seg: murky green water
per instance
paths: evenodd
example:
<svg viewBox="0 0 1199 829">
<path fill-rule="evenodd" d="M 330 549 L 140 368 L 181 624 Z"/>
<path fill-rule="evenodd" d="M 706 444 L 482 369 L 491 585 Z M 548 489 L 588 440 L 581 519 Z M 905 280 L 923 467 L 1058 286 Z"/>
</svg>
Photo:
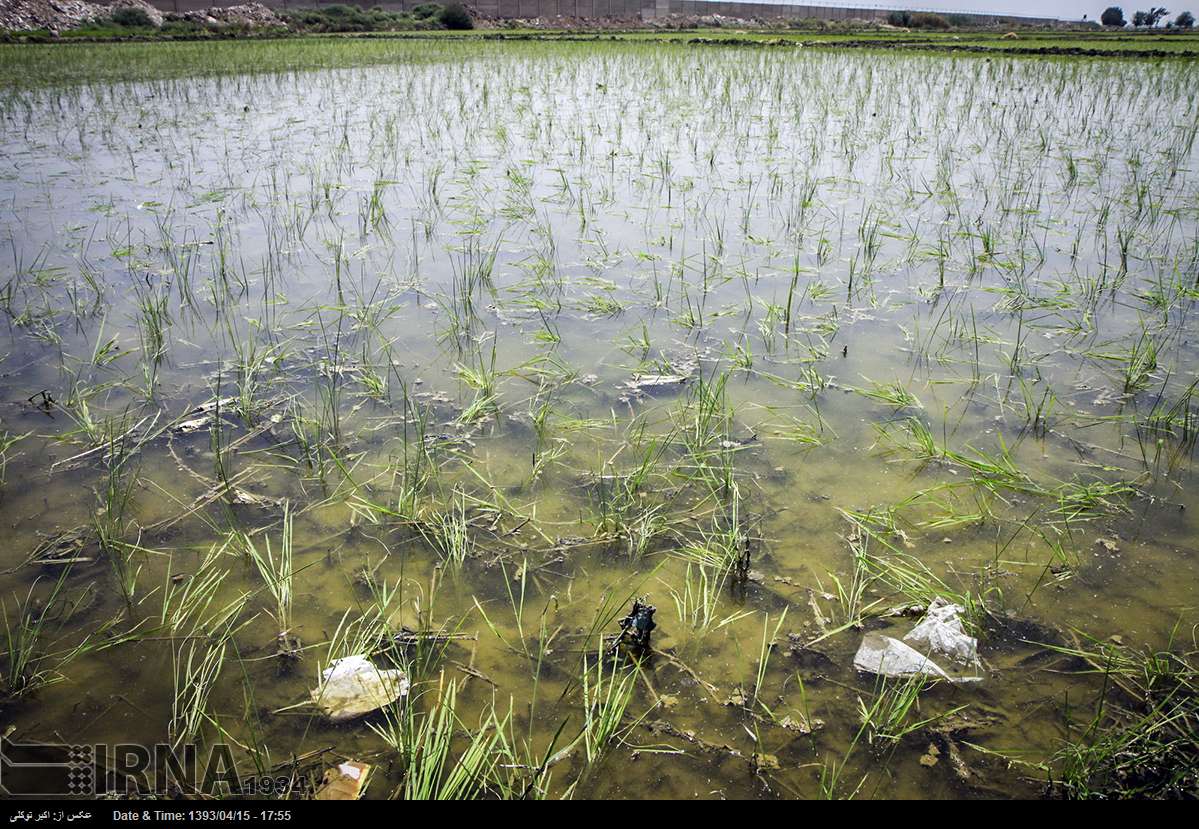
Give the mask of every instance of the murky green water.
<svg viewBox="0 0 1199 829">
<path fill-rule="evenodd" d="M 1070 644 L 1071 630 L 1155 649 L 1192 638 L 1198 581 L 1192 476 L 1199 195 L 1195 70 L 1189 62 L 1044 61 L 627 45 L 425 44 L 393 45 L 385 63 L 355 67 L 360 44 L 243 45 L 244 49 L 320 51 L 323 69 L 227 75 L 189 44 L 170 73 L 139 51 L 53 51 L 81 66 L 78 82 L 48 85 L 27 71 L 34 53 L 10 51 L 0 103 L 0 235 L 7 328 L 2 375 L 5 450 L 3 595 L 10 628 L 44 621 L 25 672 L 7 663 L 4 726 L 23 739 L 111 742 L 224 739 L 249 771 L 322 748 L 378 766 L 369 796 L 386 797 L 404 782 L 403 764 L 364 720 L 334 726 L 303 703 L 330 658 L 347 654 L 344 632 L 379 627 L 460 633 L 445 649 L 391 650 L 413 676 L 417 712 L 456 682 L 460 739 L 495 707 L 526 760 L 565 749 L 585 725 L 582 675 L 635 594 L 656 604 L 655 655 L 618 660 L 632 691 L 619 734 L 589 763 L 583 742 L 556 759 L 546 792 L 581 797 L 765 797 L 835 795 L 918 797 L 1028 796 L 1041 792 L 1045 774 L 987 751 L 1040 764 L 1092 717 L 1102 681 L 1041 644 Z M 884 615 L 937 594 L 969 600 L 986 672 L 981 684 L 929 686 L 904 722 L 932 721 L 893 741 L 862 725 L 861 708 L 889 691 L 851 665 L 864 630 L 902 635 L 915 619 Z M 289 606 L 282 608 L 248 548 L 279 562 L 286 510 L 293 523 Z M 627 385 L 660 374 L 680 379 L 641 395 Z M 289 629 L 302 658 L 278 656 L 280 628 Z M 221 399 L 219 425 L 193 408 Z M 726 555 L 749 554 L 747 584 Z M 179 610 L 189 584 L 203 600 Z M 52 546 L 77 528 L 81 544 Z"/>
</svg>

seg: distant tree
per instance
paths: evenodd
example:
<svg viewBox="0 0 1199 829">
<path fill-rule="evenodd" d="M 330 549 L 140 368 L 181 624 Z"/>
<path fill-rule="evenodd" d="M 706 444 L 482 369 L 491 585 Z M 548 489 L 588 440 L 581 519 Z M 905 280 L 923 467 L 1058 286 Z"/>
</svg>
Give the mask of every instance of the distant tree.
<svg viewBox="0 0 1199 829">
<path fill-rule="evenodd" d="M 1139 11 L 1134 14 L 1133 21 L 1133 25 L 1137 27 L 1155 27 L 1169 12 L 1163 7 L 1152 7 L 1147 11 Z"/>
<path fill-rule="evenodd" d="M 452 3 L 443 8 L 439 15 L 439 20 L 446 29 L 467 30 L 474 28 L 474 22 L 472 17 L 465 7 L 458 3 Z"/>
<path fill-rule="evenodd" d="M 426 19 L 440 15 L 444 8 L 440 3 L 428 2 L 419 4 L 412 9 L 412 14 L 419 19 Z"/>
<path fill-rule="evenodd" d="M 1165 7 L 1152 7 L 1149 12 L 1150 26 L 1154 27 L 1170 13 Z"/>
<path fill-rule="evenodd" d="M 1192 28 L 1195 24 L 1195 19 L 1193 15 L 1190 11 L 1185 11 L 1180 13 L 1174 22 L 1174 25 L 1179 28 Z"/>
<path fill-rule="evenodd" d="M 1126 23 L 1121 7 L 1109 7 L 1101 14 L 1101 21 L 1102 25 L 1112 27 L 1124 27 Z"/>
<path fill-rule="evenodd" d="M 110 17 L 111 22 L 115 25 L 127 28 L 153 28 L 155 25 L 153 20 L 143 8 L 135 7 L 122 7 L 113 11 Z"/>
<path fill-rule="evenodd" d="M 910 28 L 926 29 L 948 29 L 952 27 L 947 19 L 939 14 L 920 12 L 910 13 L 909 24 Z"/>
</svg>

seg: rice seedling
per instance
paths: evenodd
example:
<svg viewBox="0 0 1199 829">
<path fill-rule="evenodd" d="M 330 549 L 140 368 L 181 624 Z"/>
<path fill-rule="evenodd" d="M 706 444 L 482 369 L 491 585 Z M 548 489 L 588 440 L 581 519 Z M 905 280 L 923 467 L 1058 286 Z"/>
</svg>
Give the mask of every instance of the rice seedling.
<svg viewBox="0 0 1199 829">
<path fill-rule="evenodd" d="M 453 679 L 439 684 L 435 701 L 425 714 L 417 715 L 414 703 L 406 703 L 398 710 L 388 709 L 384 726 L 368 724 L 398 756 L 402 766 L 403 784 L 396 794 L 406 800 L 465 800 L 483 797 L 493 785 L 498 765 L 505 755 L 498 751 L 506 723 L 497 719 L 493 709 L 478 729 L 471 731 L 468 743 L 461 751 L 452 754 L 454 739 L 464 726 L 457 712 L 457 684 Z"/>
<path fill-rule="evenodd" d="M 1091 710 L 1083 709 L 1083 719 L 1075 724 L 1073 711 L 1068 713 L 1069 730 L 1060 747 L 1047 760 L 1033 763 L 1014 752 L 1010 759 L 1045 776 L 1047 790 L 1052 796 L 1072 799 L 1152 798 L 1156 800 L 1193 797 L 1197 784 L 1192 760 L 1195 749 L 1192 725 L 1196 700 L 1194 653 L 1175 648 L 1173 636 L 1165 651 L 1139 650 L 1083 635 L 1074 637 L 1072 645 L 1051 645 L 1049 649 L 1078 660 L 1082 665 L 1081 672 L 1095 675 L 1103 681 Z"/>
<path fill-rule="evenodd" d="M 1158 346 L 1149 334 L 1147 330 L 1143 330 L 1140 336 L 1130 349 L 1128 354 L 1124 361 L 1122 387 L 1125 394 L 1133 393 L 1142 389 L 1158 366 Z"/>
<path fill-rule="evenodd" d="M 221 558 L 225 555 L 231 539 L 210 549 L 194 573 L 182 579 L 168 578 L 163 588 L 162 608 L 159 621 L 159 630 L 168 635 L 187 638 L 203 635 L 208 631 L 227 628 L 244 608 L 247 597 L 244 593 L 237 594 L 227 603 L 222 604 L 219 595 L 231 572 L 221 566 Z"/>
<path fill-rule="evenodd" d="M 23 435 L 14 435 L 4 430 L 0 435 L 0 490 L 4 487 L 6 479 L 7 468 L 10 461 L 15 456 L 10 454 L 10 450 L 20 442 L 29 436 L 29 432 Z"/>
<path fill-rule="evenodd" d="M 930 682 L 922 673 L 908 678 L 895 680 L 880 679 L 873 698 L 869 704 L 858 698 L 858 708 L 861 721 L 866 729 L 867 742 L 873 746 L 899 742 L 907 735 L 920 731 L 940 719 L 950 716 L 966 707 L 962 706 L 912 722 L 912 712 L 918 711 L 920 694 Z"/>
<path fill-rule="evenodd" d="M 701 633 L 720 629 L 750 615 L 749 611 L 735 610 L 722 617 L 718 615 L 725 581 L 714 568 L 688 562 L 682 584 L 682 589 L 669 588 L 676 607 L 677 616 L 680 622 Z"/>
<path fill-rule="evenodd" d="M 911 407 L 920 408 L 921 404 L 917 397 L 905 388 L 898 381 L 892 384 L 873 383 L 870 389 L 856 389 L 858 393 L 870 399 L 887 404 L 898 410 Z"/>
<path fill-rule="evenodd" d="M 136 627 L 120 633 L 114 633 L 117 619 L 107 620 L 70 645 L 62 639 L 51 641 L 51 636 L 62 634 L 72 620 L 77 604 L 65 592 L 71 569 L 68 565 L 59 574 L 44 597 L 35 596 L 36 580 L 23 599 L 14 595 L 11 602 L 0 598 L 0 610 L 3 614 L 5 629 L 4 649 L 0 656 L 4 665 L 0 672 L 0 691 L 6 699 L 13 700 L 66 680 L 63 670 L 74 661 L 88 654 L 121 644 L 136 638 Z"/>
<path fill-rule="evenodd" d="M 128 515 L 138 483 L 137 454 L 138 446 L 131 446 L 125 431 L 118 434 L 116 425 L 106 421 L 107 440 L 104 461 L 106 472 L 103 491 L 97 493 L 98 505 L 95 514 L 95 529 L 101 548 L 107 559 L 117 585 L 128 606 L 132 609 L 141 567 L 137 560 L 142 550 L 136 543 L 128 543 L 125 539 L 130 531 L 131 519 Z"/>
<path fill-rule="evenodd" d="M 719 587 L 729 584 L 743 583 L 747 579 L 751 562 L 751 539 L 745 532 L 739 518 L 739 497 L 733 496 L 730 518 L 722 522 L 724 526 L 709 530 L 701 529 L 699 539 L 688 543 L 676 552 L 677 556 L 711 572 Z"/>
<path fill-rule="evenodd" d="M 892 536 L 895 532 L 893 521 L 874 515 L 842 511 L 842 515 L 851 523 L 851 537 L 858 536 L 854 542 L 855 568 L 863 572 L 861 578 L 882 584 L 914 603 L 926 606 L 936 597 L 943 597 L 966 609 L 966 618 L 977 623 L 986 612 L 987 591 L 976 593 L 953 588 L 933 572 L 917 557 L 901 550 L 884 536 L 889 526 Z M 871 552 L 867 540 L 881 548 L 880 552 Z"/>
<path fill-rule="evenodd" d="M 290 636 L 293 625 L 292 620 L 293 582 L 296 571 L 293 564 L 293 518 L 288 504 L 284 504 L 281 534 L 277 557 L 272 547 L 269 537 L 265 538 L 261 550 L 248 535 L 241 532 L 237 538 L 237 545 L 243 550 L 243 554 L 253 563 L 273 604 L 272 613 L 278 631 L 277 640 L 280 654 L 291 657 L 298 655 Z"/>
<path fill-rule="evenodd" d="M 425 540 L 437 553 L 441 560 L 449 564 L 462 564 L 472 553 L 473 547 L 467 515 L 465 495 L 461 491 L 457 491 L 449 509 L 445 512 L 439 512 L 424 518 L 418 524 L 418 531 Z"/>
<path fill-rule="evenodd" d="M 209 700 L 222 673 L 230 645 L 228 636 L 222 636 L 211 642 L 190 640 L 173 652 L 174 662 L 173 668 L 174 686 L 171 715 L 167 731 L 173 746 L 181 746 L 186 743 L 194 743 L 202 739 L 204 727 L 213 720 L 209 708 Z"/>
<path fill-rule="evenodd" d="M 582 730 L 579 737 L 587 763 L 594 766 L 614 744 L 621 742 L 643 716 L 630 723 L 625 723 L 626 712 L 631 702 L 637 667 L 622 671 L 615 660 L 606 660 L 602 651 L 597 653 L 592 668 L 585 668 L 580 681 L 583 712 Z"/>
</svg>

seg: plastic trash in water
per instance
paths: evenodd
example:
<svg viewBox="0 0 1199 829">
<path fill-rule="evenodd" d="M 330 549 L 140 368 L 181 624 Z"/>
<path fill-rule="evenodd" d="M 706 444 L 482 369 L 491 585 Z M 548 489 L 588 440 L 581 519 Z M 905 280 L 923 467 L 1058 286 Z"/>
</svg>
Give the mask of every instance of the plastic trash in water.
<svg viewBox="0 0 1199 829">
<path fill-rule="evenodd" d="M 949 680 L 949 675 L 927 656 L 899 640 L 876 633 L 867 633 L 854 657 L 854 665 L 856 669 L 888 677 L 904 678 L 922 674 Z"/>
<path fill-rule="evenodd" d="M 311 692 L 313 702 L 334 722 L 341 722 L 359 717 L 385 706 L 408 694 L 410 683 L 403 671 L 377 668 L 365 655 L 354 655 L 336 660 L 323 672 L 320 686 Z"/>
<path fill-rule="evenodd" d="M 966 633 L 960 618 L 963 608 L 938 597 L 930 605 L 923 619 L 900 640 L 877 633 L 867 633 L 854 657 L 855 669 L 893 678 L 903 678 L 921 675 L 957 682 L 981 681 L 981 667 L 977 654 L 977 640 Z"/>
<path fill-rule="evenodd" d="M 930 605 L 925 616 L 904 638 L 904 642 L 925 653 L 949 657 L 956 664 L 965 667 L 978 667 L 977 640 L 966 633 L 960 618 L 965 609 L 938 597 Z"/>
</svg>

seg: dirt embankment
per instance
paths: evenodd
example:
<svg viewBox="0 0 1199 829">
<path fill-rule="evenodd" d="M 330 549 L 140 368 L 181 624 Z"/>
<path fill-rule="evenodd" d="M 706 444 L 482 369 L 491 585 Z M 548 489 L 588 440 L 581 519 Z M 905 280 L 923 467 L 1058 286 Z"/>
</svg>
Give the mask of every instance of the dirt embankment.
<svg viewBox="0 0 1199 829">
<path fill-rule="evenodd" d="M 214 7 L 204 10 L 181 13 L 178 17 L 193 22 L 212 25 L 234 25 L 250 27 L 275 27 L 284 26 L 285 22 L 269 8 L 259 3 L 249 3 L 240 5 L 223 7 Z"/>
<path fill-rule="evenodd" d="M 162 13 L 142 0 L 115 0 L 106 3 L 81 0 L 0 0 L 0 28 L 18 31 L 45 29 L 56 31 L 72 28 L 100 19 L 108 18 L 117 10 L 123 8 L 137 8 L 142 10 L 159 26 L 163 20 Z"/>
<path fill-rule="evenodd" d="M 277 27 L 287 25 L 273 10 L 257 2 L 227 7 L 217 7 L 175 14 L 165 14 L 143 0 L 0 0 L 0 30 L 19 31 L 47 30 L 59 32 L 109 18 L 120 8 L 143 9 L 156 27 L 170 21 L 181 20 L 208 26 L 235 25 L 250 28 Z M 712 28 L 755 29 L 784 25 L 778 20 L 765 20 L 718 15 L 668 15 L 654 19 L 608 17 L 596 18 L 562 17 L 544 17 L 521 19 L 495 19 L 471 9 L 477 27 L 485 29 L 522 29 L 566 31 L 613 31 Z"/>
<path fill-rule="evenodd" d="M 240 25 L 254 27 L 281 26 L 284 22 L 263 4 L 256 3 L 227 7 L 218 7 L 175 15 L 167 15 L 143 0 L 39 0 L 0 0 L 0 30 L 21 31 L 47 30 L 55 33 L 110 18 L 118 10 L 128 8 L 142 11 L 154 26 L 160 26 L 170 18 L 208 24 Z"/>
<path fill-rule="evenodd" d="M 625 17 L 584 18 L 559 16 L 515 19 L 511 18 L 498 19 L 476 14 L 476 25 L 480 28 L 506 28 L 563 31 L 607 31 L 701 29 L 708 28 L 753 29 L 786 27 L 786 23 L 780 19 L 739 18 L 716 14 L 706 15 L 688 15 L 672 14 L 654 18 L 644 19 L 638 16 Z M 845 23 L 856 22 L 862 25 L 868 25 L 868 21 L 847 21 Z"/>
<path fill-rule="evenodd" d="M 774 47 L 801 48 L 895 50 L 910 50 L 949 53 L 959 52 L 1000 56 L 1036 56 L 1161 58 L 1175 58 L 1194 59 L 1197 55 L 1194 51 L 1151 49 L 1119 49 L 1082 46 L 1055 46 L 1001 47 L 919 39 L 889 41 L 877 39 L 853 40 L 805 40 L 776 38 L 766 39 L 716 38 L 696 37 L 687 41 L 690 45 L 705 46 L 766 48 Z"/>
</svg>

